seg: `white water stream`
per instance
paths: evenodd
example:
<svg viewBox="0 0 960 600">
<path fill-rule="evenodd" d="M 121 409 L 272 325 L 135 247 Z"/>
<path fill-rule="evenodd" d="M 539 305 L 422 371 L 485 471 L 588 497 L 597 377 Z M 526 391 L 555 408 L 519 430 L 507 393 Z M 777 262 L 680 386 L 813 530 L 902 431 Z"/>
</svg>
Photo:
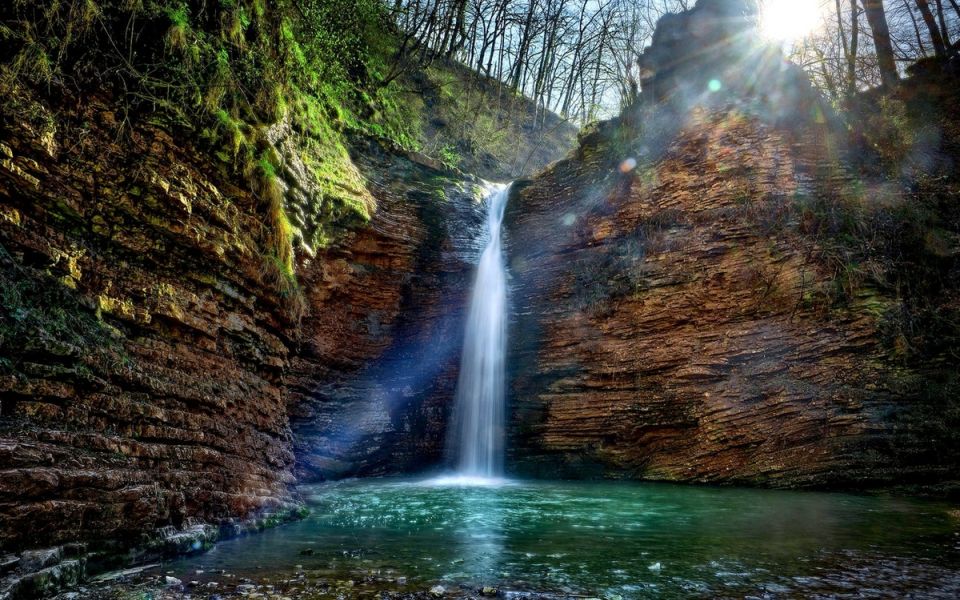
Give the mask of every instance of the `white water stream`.
<svg viewBox="0 0 960 600">
<path fill-rule="evenodd" d="M 501 241 L 501 228 L 504 211 L 509 193 L 509 186 L 494 188 L 487 198 L 487 225 L 489 239 L 480 260 L 471 297 L 455 401 L 454 426 L 451 431 L 450 449 L 455 453 L 457 475 L 462 478 L 492 479 L 502 474 L 503 464 L 504 398 L 504 365 L 506 345 L 506 272 Z"/>
</svg>

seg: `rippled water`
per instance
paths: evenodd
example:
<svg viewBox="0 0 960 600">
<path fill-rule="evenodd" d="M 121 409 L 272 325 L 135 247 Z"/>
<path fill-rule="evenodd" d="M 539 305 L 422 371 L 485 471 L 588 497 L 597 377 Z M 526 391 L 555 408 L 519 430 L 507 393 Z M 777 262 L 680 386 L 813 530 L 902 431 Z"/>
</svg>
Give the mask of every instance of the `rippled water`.
<svg viewBox="0 0 960 600">
<path fill-rule="evenodd" d="M 402 480 L 359 480 L 303 488 L 313 512 L 307 519 L 265 533 L 222 543 L 207 554 L 179 561 L 171 567 L 179 574 L 224 569 L 241 577 L 287 572 L 295 565 L 350 577 L 373 573 L 425 588 L 438 583 L 454 589 L 459 585 L 607 597 L 809 597 L 813 596 L 900 597 L 911 591 L 921 597 L 960 598 L 960 552 L 958 548 L 958 522 L 945 504 L 918 500 L 837 494 L 626 483 L 528 482 L 483 486 Z"/>
</svg>

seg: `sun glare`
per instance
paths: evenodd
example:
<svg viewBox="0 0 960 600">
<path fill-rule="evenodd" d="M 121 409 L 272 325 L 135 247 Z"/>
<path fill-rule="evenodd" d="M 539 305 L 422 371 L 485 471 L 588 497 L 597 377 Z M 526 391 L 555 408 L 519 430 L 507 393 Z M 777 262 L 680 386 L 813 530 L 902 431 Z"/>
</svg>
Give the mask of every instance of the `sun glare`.
<svg viewBox="0 0 960 600">
<path fill-rule="evenodd" d="M 763 0 L 760 18 L 760 28 L 765 37 L 774 41 L 790 42 L 803 38 L 819 26 L 821 21 L 820 0 Z"/>
</svg>

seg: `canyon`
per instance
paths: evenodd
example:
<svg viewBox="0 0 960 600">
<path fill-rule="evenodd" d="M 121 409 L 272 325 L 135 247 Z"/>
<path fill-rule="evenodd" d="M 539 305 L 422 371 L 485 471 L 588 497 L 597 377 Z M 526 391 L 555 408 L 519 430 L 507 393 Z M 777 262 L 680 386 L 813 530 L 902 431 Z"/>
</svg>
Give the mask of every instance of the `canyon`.
<svg viewBox="0 0 960 600">
<path fill-rule="evenodd" d="M 3 350 L 0 379 L 0 544 L 8 555 L 0 577 L 38 594 L 96 570 L 206 548 L 215 541 L 304 516 L 298 483 L 426 471 L 442 466 L 474 269 L 483 247 L 485 181 L 365 135 L 351 138 L 350 158 L 366 189 L 353 191 L 370 209 L 370 222 L 337 224 L 325 244 L 298 247 L 295 263 L 297 294 L 277 285 L 264 257 L 266 223 L 259 198 L 173 123 L 157 118 L 127 122 L 109 94 L 47 97 L 26 88 L 14 89 L 24 112 L 6 115 L 0 133 L 0 263 L 3 275 Z M 506 472 L 521 477 L 631 479 L 794 488 L 893 489 L 955 495 L 958 478 L 955 360 L 946 350 L 908 356 L 903 346 L 919 346 L 890 324 L 911 300 L 869 278 L 844 280 L 828 220 L 852 206 L 883 211 L 910 201 L 903 186 L 868 172 L 848 155 L 852 141 L 803 74 L 777 53 L 756 56 L 739 47 L 668 73 L 672 29 L 709 40 L 744 34 L 706 28 L 697 20 L 716 3 L 706 3 L 669 21 L 641 60 L 651 90 L 619 117 L 587 127 L 569 155 L 560 147 L 512 188 L 503 223 L 508 279 Z M 284 158 L 280 171 L 286 211 L 301 239 L 314 240 L 317 195 L 280 127 L 271 142 Z M 942 272 L 957 276 L 957 239 L 946 235 Z M 958 307 L 956 290 L 947 286 L 930 300 L 945 313 Z M 939 150 L 956 148 L 956 129 L 944 129 Z"/>
</svg>

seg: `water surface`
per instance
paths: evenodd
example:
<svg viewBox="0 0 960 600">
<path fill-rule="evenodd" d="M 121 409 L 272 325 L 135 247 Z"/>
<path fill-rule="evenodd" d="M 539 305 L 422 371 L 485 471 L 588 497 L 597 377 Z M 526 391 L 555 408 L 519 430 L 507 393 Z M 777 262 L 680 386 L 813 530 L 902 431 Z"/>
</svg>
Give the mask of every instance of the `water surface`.
<svg viewBox="0 0 960 600">
<path fill-rule="evenodd" d="M 957 521 L 946 504 L 918 500 L 826 493 L 695 487 L 642 483 L 517 482 L 494 485 L 457 485 L 454 480 L 443 483 L 386 479 L 350 481 L 306 487 L 302 491 L 313 512 L 307 519 L 253 536 L 221 543 L 207 554 L 178 561 L 170 568 L 190 580 L 197 569 L 254 577 L 291 572 L 297 566 L 343 578 L 370 575 L 424 589 L 439 584 L 451 589 L 493 586 L 502 589 L 612 598 L 759 597 L 905 597 L 960 597 L 960 557 Z"/>
</svg>

